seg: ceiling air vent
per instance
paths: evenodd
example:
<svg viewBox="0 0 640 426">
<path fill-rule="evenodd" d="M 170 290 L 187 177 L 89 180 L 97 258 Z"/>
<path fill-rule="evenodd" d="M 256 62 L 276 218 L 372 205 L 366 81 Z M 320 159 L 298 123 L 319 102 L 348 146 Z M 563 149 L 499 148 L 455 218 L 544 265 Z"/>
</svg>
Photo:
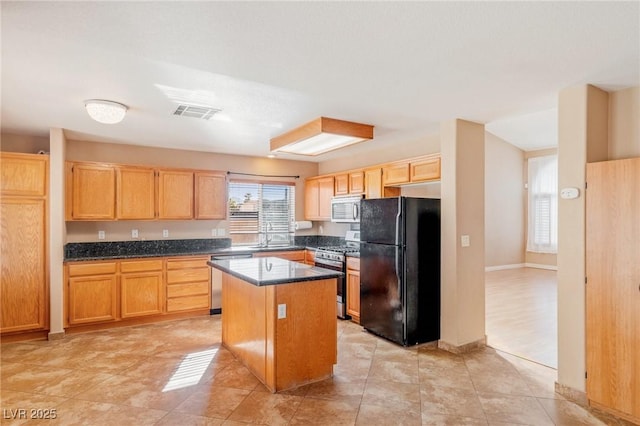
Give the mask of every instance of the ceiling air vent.
<svg viewBox="0 0 640 426">
<path fill-rule="evenodd" d="M 212 117 L 217 113 L 223 110 L 214 108 L 198 106 L 196 105 L 180 104 L 176 110 L 175 109 L 174 115 L 197 118 L 199 119 L 208 120 Z"/>
</svg>

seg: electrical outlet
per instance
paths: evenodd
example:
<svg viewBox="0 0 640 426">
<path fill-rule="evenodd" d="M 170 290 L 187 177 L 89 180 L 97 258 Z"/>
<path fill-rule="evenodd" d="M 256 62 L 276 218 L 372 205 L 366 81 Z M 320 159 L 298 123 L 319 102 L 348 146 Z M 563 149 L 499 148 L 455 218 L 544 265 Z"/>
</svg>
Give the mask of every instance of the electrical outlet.
<svg viewBox="0 0 640 426">
<path fill-rule="evenodd" d="M 319 225 L 319 233 L 322 234 L 324 233 L 324 230 L 322 225 Z"/>
<path fill-rule="evenodd" d="M 468 235 L 462 235 L 461 238 L 461 246 L 464 247 L 469 247 L 470 245 L 470 236 Z"/>
<path fill-rule="evenodd" d="M 211 228 L 211 235 L 212 237 L 216 237 L 217 235 L 217 229 L 213 228 L 212 230 Z"/>
<path fill-rule="evenodd" d="M 217 230 L 218 236 L 225 236 L 225 229 L 223 228 L 218 228 Z"/>
<path fill-rule="evenodd" d="M 162 233 L 162 234 L 164 238 L 168 238 L 169 236 L 169 230 L 165 229 L 164 229 Z"/>
<path fill-rule="evenodd" d="M 131 237 L 134 238 L 138 238 L 138 229 L 132 229 L 131 233 Z"/>
<path fill-rule="evenodd" d="M 277 318 L 280 319 L 285 319 L 286 317 L 286 304 L 278 304 L 278 314 Z"/>
<path fill-rule="evenodd" d="M 104 240 L 105 238 L 105 231 L 101 230 L 99 230 L 98 233 L 98 239 L 100 240 Z"/>
</svg>

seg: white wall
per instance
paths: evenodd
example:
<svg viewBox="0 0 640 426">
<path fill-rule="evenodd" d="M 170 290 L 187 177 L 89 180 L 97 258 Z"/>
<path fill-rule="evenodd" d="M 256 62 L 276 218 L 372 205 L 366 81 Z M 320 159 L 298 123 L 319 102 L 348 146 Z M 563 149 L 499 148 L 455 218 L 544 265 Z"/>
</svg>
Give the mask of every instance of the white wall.
<svg viewBox="0 0 640 426">
<path fill-rule="evenodd" d="M 524 152 L 518 148 L 490 133 L 485 131 L 485 267 L 520 264 L 524 263 L 525 236 L 526 235 L 524 201 L 526 196 L 523 179 Z"/>
</svg>

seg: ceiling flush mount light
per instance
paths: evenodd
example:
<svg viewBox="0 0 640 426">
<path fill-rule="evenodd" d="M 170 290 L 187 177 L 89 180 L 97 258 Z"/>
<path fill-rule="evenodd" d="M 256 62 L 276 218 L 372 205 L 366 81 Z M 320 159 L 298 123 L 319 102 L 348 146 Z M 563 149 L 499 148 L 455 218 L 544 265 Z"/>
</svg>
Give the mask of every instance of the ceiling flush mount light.
<svg viewBox="0 0 640 426">
<path fill-rule="evenodd" d="M 284 134 L 271 139 L 270 144 L 271 151 L 313 156 L 321 154 L 373 138 L 373 130 L 374 126 L 329 118 L 321 117 L 315 120 L 290 131 Z"/>
<path fill-rule="evenodd" d="M 127 105 L 107 100 L 91 99 L 85 101 L 85 107 L 90 117 L 98 122 L 106 124 L 113 124 L 118 123 L 123 120 L 128 109 Z"/>
</svg>

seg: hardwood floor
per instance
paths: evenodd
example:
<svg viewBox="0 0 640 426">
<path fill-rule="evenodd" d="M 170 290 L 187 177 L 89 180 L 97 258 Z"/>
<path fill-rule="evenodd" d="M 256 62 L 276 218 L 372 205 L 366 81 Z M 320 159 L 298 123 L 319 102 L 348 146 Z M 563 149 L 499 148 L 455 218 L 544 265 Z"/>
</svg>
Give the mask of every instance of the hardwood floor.
<svg viewBox="0 0 640 426">
<path fill-rule="evenodd" d="M 513 269 L 485 272 L 486 309 L 486 332 L 488 345 L 496 349 L 557 369 L 557 271 L 529 268 Z"/>
</svg>

